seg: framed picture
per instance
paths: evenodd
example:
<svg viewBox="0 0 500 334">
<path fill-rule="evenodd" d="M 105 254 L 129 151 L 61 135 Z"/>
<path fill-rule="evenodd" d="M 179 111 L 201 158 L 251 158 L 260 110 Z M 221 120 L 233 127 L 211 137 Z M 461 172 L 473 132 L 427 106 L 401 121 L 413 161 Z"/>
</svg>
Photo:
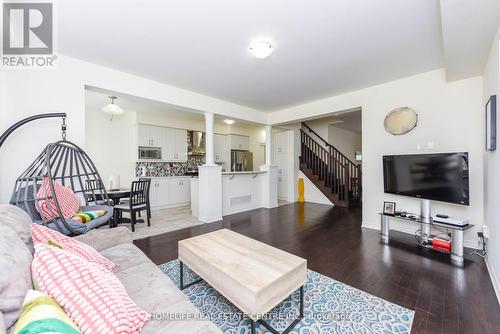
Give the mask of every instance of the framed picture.
<svg viewBox="0 0 500 334">
<path fill-rule="evenodd" d="M 486 151 L 492 151 L 496 150 L 496 125 L 497 121 L 496 114 L 496 95 L 492 95 L 488 101 L 486 105 L 486 123 L 485 121 L 486 129 Z"/>
<path fill-rule="evenodd" d="M 396 203 L 394 202 L 384 202 L 384 204 L 383 213 L 387 215 L 395 215 L 396 209 Z"/>
</svg>

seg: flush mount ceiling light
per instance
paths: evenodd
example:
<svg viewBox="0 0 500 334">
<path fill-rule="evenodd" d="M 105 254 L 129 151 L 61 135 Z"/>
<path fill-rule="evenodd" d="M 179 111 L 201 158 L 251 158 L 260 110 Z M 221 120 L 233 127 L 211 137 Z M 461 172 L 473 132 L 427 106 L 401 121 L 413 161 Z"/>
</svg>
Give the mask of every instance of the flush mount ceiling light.
<svg viewBox="0 0 500 334">
<path fill-rule="evenodd" d="M 235 121 L 230 119 L 225 119 L 224 122 L 229 125 L 235 124 L 234 123 Z"/>
<path fill-rule="evenodd" d="M 116 104 L 113 102 L 118 98 L 115 96 L 108 96 L 108 97 L 111 101 L 112 102 L 101 109 L 101 110 L 106 113 L 111 115 L 111 119 L 114 117 L 112 116 L 123 114 L 124 110 Z"/>
<path fill-rule="evenodd" d="M 256 57 L 260 59 L 263 59 L 269 56 L 273 51 L 272 45 L 268 42 L 264 41 L 259 41 L 252 44 L 249 49 L 252 54 Z"/>
</svg>

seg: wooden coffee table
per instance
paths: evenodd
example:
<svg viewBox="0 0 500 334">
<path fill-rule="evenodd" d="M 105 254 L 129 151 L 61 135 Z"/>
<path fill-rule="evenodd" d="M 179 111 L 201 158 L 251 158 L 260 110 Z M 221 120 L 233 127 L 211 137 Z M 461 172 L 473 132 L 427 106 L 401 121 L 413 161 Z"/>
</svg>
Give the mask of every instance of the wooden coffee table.
<svg viewBox="0 0 500 334">
<path fill-rule="evenodd" d="M 300 298 L 299 315 L 283 333 L 288 333 L 303 318 L 303 287 L 307 278 L 307 264 L 306 260 L 227 229 L 222 229 L 217 231 L 179 241 L 178 245 L 180 265 L 180 285 L 181 290 L 197 283 L 202 279 L 209 284 L 237 307 L 251 319 L 251 329 L 254 334 L 256 322 L 260 323 L 273 333 L 279 333 L 263 319 L 264 315 L 298 289 L 300 289 Z M 183 280 L 184 265 L 189 266 L 201 279 L 185 285 Z"/>
</svg>

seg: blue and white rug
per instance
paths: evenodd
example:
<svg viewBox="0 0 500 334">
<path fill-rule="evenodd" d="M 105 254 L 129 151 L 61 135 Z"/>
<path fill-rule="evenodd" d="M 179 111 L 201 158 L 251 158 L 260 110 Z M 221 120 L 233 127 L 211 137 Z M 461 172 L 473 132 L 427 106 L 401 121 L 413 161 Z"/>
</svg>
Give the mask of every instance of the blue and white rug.
<svg viewBox="0 0 500 334">
<path fill-rule="evenodd" d="M 410 333 L 414 315 L 414 311 L 405 308 L 342 283 L 313 271 L 308 270 L 307 274 L 308 278 L 304 288 L 304 318 L 295 327 L 291 333 L 304 334 L 345 333 Z M 226 334 L 245 334 L 250 333 L 250 321 L 230 302 L 205 282 L 201 281 L 183 291 L 200 312 L 208 317 Z M 268 313 L 268 322 L 279 332 L 283 331 L 298 313 L 299 297 L 299 292 L 297 291 Z M 179 287 L 179 263 L 177 259 L 159 266 L 162 271 Z M 185 266 L 184 277 L 185 284 L 197 279 L 197 275 Z M 258 323 L 256 333 L 262 334 L 271 332 Z"/>
</svg>

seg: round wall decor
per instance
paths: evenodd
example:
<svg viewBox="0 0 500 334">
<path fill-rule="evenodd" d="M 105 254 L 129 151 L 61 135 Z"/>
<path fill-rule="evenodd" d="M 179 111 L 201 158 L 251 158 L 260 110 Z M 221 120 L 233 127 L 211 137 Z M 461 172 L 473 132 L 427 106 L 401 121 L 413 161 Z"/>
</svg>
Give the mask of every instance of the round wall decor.
<svg viewBox="0 0 500 334">
<path fill-rule="evenodd" d="M 401 135 L 407 133 L 417 126 L 418 116 L 414 110 L 408 107 L 399 107 L 389 112 L 385 118 L 384 122 L 384 126 L 386 131 L 394 135 Z"/>
</svg>

